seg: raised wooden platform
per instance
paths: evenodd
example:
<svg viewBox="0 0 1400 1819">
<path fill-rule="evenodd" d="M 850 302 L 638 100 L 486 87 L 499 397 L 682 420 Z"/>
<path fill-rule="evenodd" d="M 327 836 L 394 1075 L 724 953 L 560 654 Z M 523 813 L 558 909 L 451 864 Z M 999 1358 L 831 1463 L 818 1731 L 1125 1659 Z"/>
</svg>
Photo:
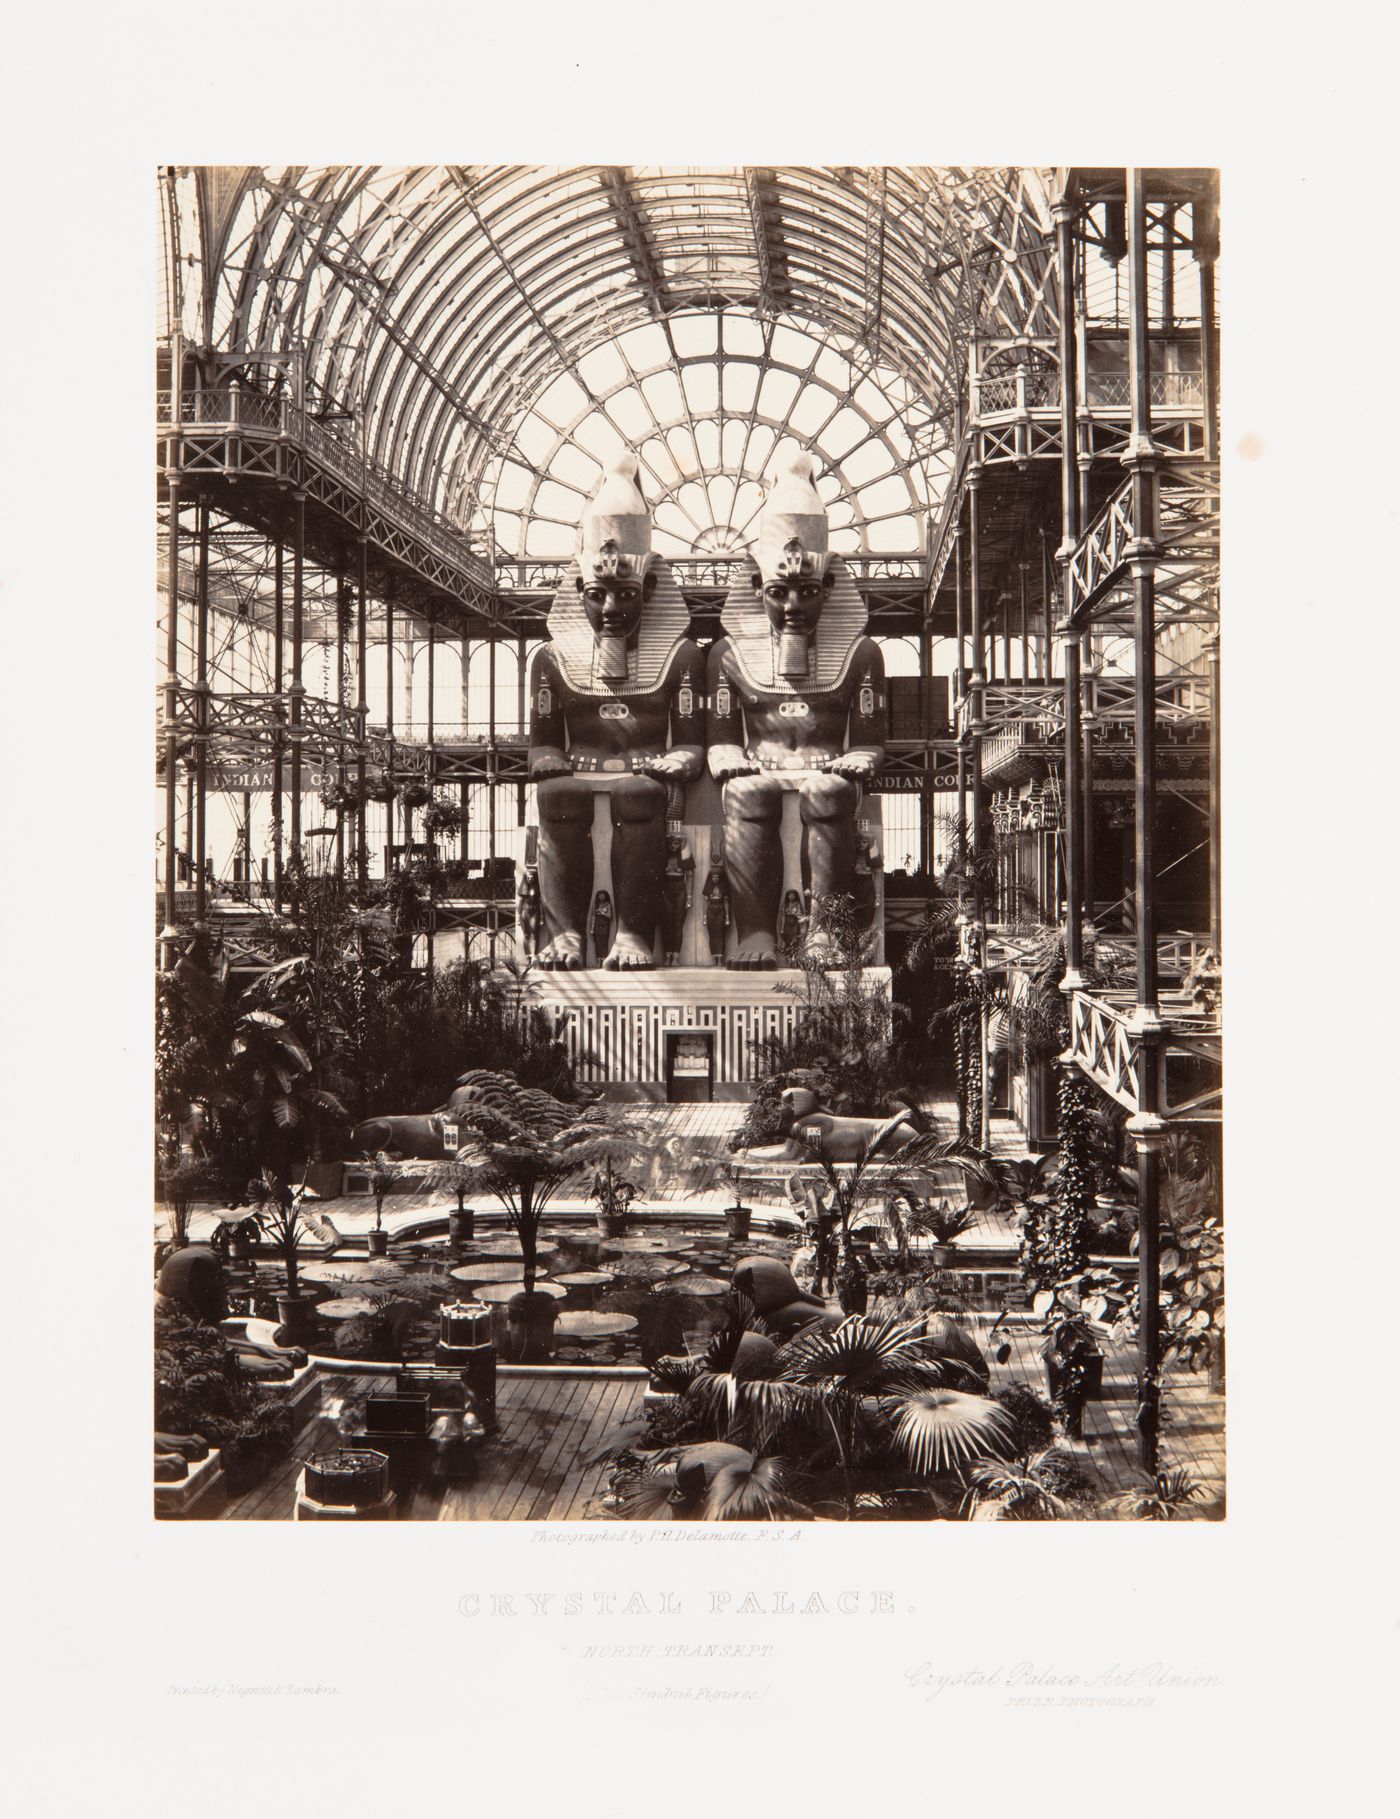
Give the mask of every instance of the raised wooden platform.
<svg viewBox="0 0 1400 1819">
<path fill-rule="evenodd" d="M 607 1466 L 587 1463 L 615 1425 L 641 1417 L 645 1380 L 602 1370 L 592 1376 L 503 1376 L 498 1383 L 499 1429 L 481 1450 L 476 1481 L 422 1486 L 399 1514 L 399 1520 L 432 1521 L 582 1520 L 606 1484 Z M 1225 1500 L 1225 1399 L 1208 1391 L 1204 1374 L 1168 1379 L 1160 1466 L 1186 1468 L 1203 1488 L 1191 1512 L 1203 1519 L 1223 1516 Z M 238 1498 L 214 1490 L 188 1519 L 290 1521 L 294 1513 L 296 1480 L 306 1455 L 336 1443 L 333 1405 L 341 1396 L 356 1397 L 386 1385 L 383 1375 L 332 1375 L 324 1378 L 323 1413 L 300 1433 L 291 1454 L 263 1483 Z M 1106 1496 L 1145 1482 L 1136 1460 L 1134 1358 L 1125 1348 L 1112 1348 L 1106 1364 L 1103 1398 L 1086 1406 L 1083 1441 L 1075 1449 Z M 993 1366 L 992 1388 L 1020 1380 L 1045 1393 L 1035 1328 L 1023 1326 L 1009 1330 L 1013 1353 L 1005 1366 Z"/>
</svg>

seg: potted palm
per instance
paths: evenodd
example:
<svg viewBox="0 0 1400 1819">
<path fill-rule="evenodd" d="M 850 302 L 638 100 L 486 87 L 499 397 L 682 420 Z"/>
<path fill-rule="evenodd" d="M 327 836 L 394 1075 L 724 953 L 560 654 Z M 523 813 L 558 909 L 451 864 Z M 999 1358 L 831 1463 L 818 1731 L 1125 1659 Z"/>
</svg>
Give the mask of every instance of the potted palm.
<svg viewBox="0 0 1400 1819">
<path fill-rule="evenodd" d="M 317 1197 L 304 1181 L 294 1190 L 265 1167 L 249 1184 L 248 1197 L 254 1208 L 259 1228 L 279 1254 L 286 1272 L 286 1291 L 277 1296 L 279 1319 L 290 1335 L 301 1332 L 309 1324 L 315 1297 L 300 1291 L 297 1254 L 299 1241 L 307 1229 L 301 1216 L 304 1201 Z"/>
<path fill-rule="evenodd" d="M 915 1195 L 905 1194 L 901 1196 L 907 1209 L 905 1223 L 908 1233 L 924 1236 L 931 1241 L 927 1259 L 937 1268 L 949 1268 L 955 1260 L 954 1241 L 974 1226 L 978 1215 L 972 1206 L 956 1207 L 943 1198 L 936 1199 Z"/>
<path fill-rule="evenodd" d="M 724 1208 L 724 1217 L 728 1236 L 734 1240 L 743 1240 L 749 1237 L 753 1209 L 744 1203 L 742 1191 L 743 1181 L 742 1170 L 737 1162 L 729 1162 L 721 1171 L 734 1196 L 733 1202 Z"/>
<path fill-rule="evenodd" d="M 1031 1308 L 1043 1320 L 1041 1351 L 1050 1397 L 1068 1438 L 1081 1438 L 1085 1402 L 1102 1396 L 1104 1357 L 1095 1328 L 1097 1322 L 1113 1320 L 1127 1300 L 1111 1270 L 1085 1270 L 1035 1294 Z"/>
<path fill-rule="evenodd" d="M 388 1237 L 382 1226 L 383 1203 L 386 1195 L 402 1172 L 384 1151 L 375 1154 L 368 1167 L 368 1178 L 371 1192 L 375 1201 L 375 1226 L 366 1236 L 368 1254 L 372 1257 L 383 1257 L 387 1255 Z"/>
<path fill-rule="evenodd" d="M 471 1167 L 464 1159 L 454 1156 L 431 1169 L 426 1186 L 435 1191 L 446 1190 L 455 1194 L 457 1203 L 455 1211 L 449 1212 L 448 1219 L 449 1242 L 454 1249 L 470 1241 L 474 1236 L 475 1209 L 467 1206 L 464 1201 L 474 1175 Z"/>
<path fill-rule="evenodd" d="M 613 1238 L 621 1236 L 625 1229 L 628 1211 L 638 1192 L 635 1183 L 617 1174 L 614 1168 L 612 1156 L 607 1156 L 602 1168 L 595 1172 L 590 1191 L 596 1210 L 595 1217 L 600 1238 Z"/>
<path fill-rule="evenodd" d="M 173 1159 L 162 1160 L 159 1173 L 160 1184 L 170 1215 L 169 1241 L 173 1248 L 184 1248 L 189 1242 L 189 1221 L 196 1196 L 209 1185 L 209 1171 L 201 1158 L 182 1153 Z"/>
</svg>

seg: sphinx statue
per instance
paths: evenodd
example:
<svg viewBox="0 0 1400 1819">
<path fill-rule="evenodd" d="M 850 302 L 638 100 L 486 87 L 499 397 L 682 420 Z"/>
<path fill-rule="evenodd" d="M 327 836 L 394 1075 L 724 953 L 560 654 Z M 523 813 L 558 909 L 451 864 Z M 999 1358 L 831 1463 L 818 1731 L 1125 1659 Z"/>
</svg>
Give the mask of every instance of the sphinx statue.
<svg viewBox="0 0 1400 1819">
<path fill-rule="evenodd" d="M 753 1147 L 743 1153 L 745 1164 L 770 1165 L 814 1161 L 819 1154 L 832 1162 L 855 1162 L 868 1157 L 882 1159 L 898 1154 L 920 1130 L 916 1114 L 907 1107 L 886 1118 L 832 1114 L 823 1110 L 816 1094 L 806 1086 L 789 1086 L 781 1092 L 783 1140 L 776 1144 Z"/>
<path fill-rule="evenodd" d="M 611 882 L 615 919 L 606 969 L 652 968 L 665 879 L 668 789 L 698 775 L 703 761 L 703 659 L 687 633 L 689 613 L 668 567 L 652 552 L 650 513 L 637 484 L 638 458 L 628 453 L 606 473 L 580 524 L 578 562 L 566 577 L 548 618 L 549 641 L 533 658 L 530 676 L 529 776 L 538 785 L 538 874 L 543 938 L 537 961 L 543 969 L 582 969 L 593 882 L 593 795 L 606 791 L 612 832 Z"/>
<path fill-rule="evenodd" d="M 865 634 L 866 612 L 852 578 L 830 549 L 825 511 L 815 486 L 816 461 L 800 453 L 779 473 L 765 503 L 752 574 L 735 582 L 721 612 L 722 635 L 711 649 L 708 666 L 708 765 L 723 789 L 724 855 L 737 937 L 728 966 L 743 970 L 776 969 L 783 877 L 781 819 L 784 790 L 797 791 L 803 831 L 803 863 L 813 900 L 807 952 L 819 958 L 835 949 L 821 912 L 827 899 L 855 892 L 860 784 L 873 776 L 883 762 L 884 672 L 880 648 Z"/>
</svg>

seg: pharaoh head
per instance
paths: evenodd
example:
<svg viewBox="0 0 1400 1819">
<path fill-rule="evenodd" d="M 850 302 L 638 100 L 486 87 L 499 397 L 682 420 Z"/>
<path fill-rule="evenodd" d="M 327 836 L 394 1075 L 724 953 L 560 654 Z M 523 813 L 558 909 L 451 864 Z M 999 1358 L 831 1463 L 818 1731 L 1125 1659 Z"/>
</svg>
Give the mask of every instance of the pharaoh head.
<svg viewBox="0 0 1400 1819">
<path fill-rule="evenodd" d="M 802 453 L 788 457 L 776 476 L 764 506 L 757 547 L 757 570 L 751 580 L 779 640 L 778 671 L 786 677 L 805 677 L 810 667 L 809 645 L 833 586 L 826 512 L 814 484 L 818 463 L 811 454 Z"/>
<path fill-rule="evenodd" d="M 580 524 L 577 585 L 595 640 L 596 673 L 605 679 L 627 677 L 627 646 L 636 636 L 644 606 L 654 593 L 657 579 L 652 551 L 650 512 L 637 484 L 638 458 L 630 451 L 619 458 L 605 474 L 600 487 L 586 509 Z"/>
</svg>

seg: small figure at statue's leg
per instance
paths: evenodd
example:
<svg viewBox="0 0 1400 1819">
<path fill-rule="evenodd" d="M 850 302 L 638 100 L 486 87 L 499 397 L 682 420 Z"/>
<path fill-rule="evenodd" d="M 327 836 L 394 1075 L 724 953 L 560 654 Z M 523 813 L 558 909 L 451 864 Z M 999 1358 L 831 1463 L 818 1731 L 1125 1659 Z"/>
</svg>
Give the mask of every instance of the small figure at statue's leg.
<svg viewBox="0 0 1400 1819">
<path fill-rule="evenodd" d="M 736 929 L 735 951 L 726 963 L 731 970 L 775 970 L 778 965 L 776 926 L 782 879 L 781 820 L 782 792 L 775 779 L 759 775 L 732 777 L 724 786 L 725 833 L 724 838 L 725 864 Z"/>
<path fill-rule="evenodd" d="M 538 785 L 540 905 L 545 939 L 536 961 L 545 970 L 580 970 L 584 965 L 584 930 L 588 912 L 592 865 L 591 861 L 593 794 L 570 778 L 549 778 Z"/>
<path fill-rule="evenodd" d="M 832 898 L 853 894 L 856 857 L 855 814 L 859 792 L 852 782 L 838 775 L 821 775 L 803 782 L 800 798 L 805 864 L 810 876 L 812 910 L 807 947 L 808 957 L 837 959 L 837 950 L 826 925 L 825 906 Z"/>
<path fill-rule="evenodd" d="M 608 970 L 651 969 L 654 965 L 653 939 L 660 915 L 666 860 L 666 819 L 667 793 L 665 785 L 650 777 L 636 776 L 620 782 L 610 791 L 609 800 L 613 833 L 611 870 L 617 911 L 616 935 L 603 966 Z"/>
</svg>

